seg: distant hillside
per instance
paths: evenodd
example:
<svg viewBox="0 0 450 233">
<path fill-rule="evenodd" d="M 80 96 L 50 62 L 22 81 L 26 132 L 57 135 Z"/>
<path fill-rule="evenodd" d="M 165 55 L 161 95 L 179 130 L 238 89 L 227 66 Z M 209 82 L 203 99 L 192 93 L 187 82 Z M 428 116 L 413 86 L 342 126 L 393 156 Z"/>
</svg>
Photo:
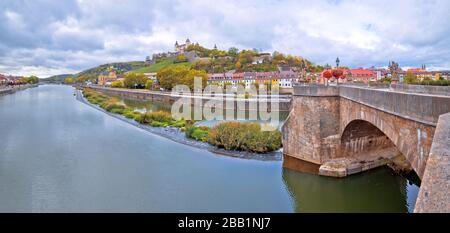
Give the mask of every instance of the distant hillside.
<svg viewBox="0 0 450 233">
<path fill-rule="evenodd" d="M 73 76 L 72 74 L 61 74 L 63 75 L 58 75 L 52 76 L 48 78 L 42 79 L 40 79 L 40 82 L 58 83 L 63 83 L 65 78 Z"/>
<path fill-rule="evenodd" d="M 206 48 L 196 43 L 192 44 L 180 45 L 181 50 L 175 52 L 161 53 L 153 54 L 151 59 L 147 57 L 148 61 L 157 63 L 140 69 L 133 70 L 133 72 L 144 73 L 157 72 L 163 68 L 180 65 L 187 65 L 196 70 L 203 70 L 209 73 L 219 73 L 231 71 L 240 72 L 264 72 L 277 71 L 282 67 L 288 67 L 293 70 L 297 71 L 302 69 L 306 69 L 310 72 L 315 72 L 323 70 L 323 67 L 314 64 L 308 60 L 299 56 L 277 52 L 269 53 L 262 52 L 256 49 L 246 50 L 240 50 L 234 47 L 229 48 L 227 51 L 218 49 L 215 45 L 213 49 Z M 178 63 L 175 61 L 190 61 Z"/>
<path fill-rule="evenodd" d="M 155 64 L 143 67 L 139 69 L 132 70 L 132 72 L 139 73 L 152 73 L 157 72 L 162 69 L 167 67 L 178 66 L 189 66 L 192 64 L 188 62 L 175 63 L 173 60 L 174 59 L 164 59 Z"/>
<path fill-rule="evenodd" d="M 131 62 L 126 62 L 110 63 L 98 66 L 81 72 L 75 75 L 75 77 L 79 77 L 84 76 L 88 78 L 89 79 L 96 79 L 101 73 L 109 71 L 110 67 L 114 67 L 114 68 L 118 73 L 122 73 L 133 70 L 139 69 L 144 67 L 146 63 L 139 61 L 135 61 Z"/>
</svg>

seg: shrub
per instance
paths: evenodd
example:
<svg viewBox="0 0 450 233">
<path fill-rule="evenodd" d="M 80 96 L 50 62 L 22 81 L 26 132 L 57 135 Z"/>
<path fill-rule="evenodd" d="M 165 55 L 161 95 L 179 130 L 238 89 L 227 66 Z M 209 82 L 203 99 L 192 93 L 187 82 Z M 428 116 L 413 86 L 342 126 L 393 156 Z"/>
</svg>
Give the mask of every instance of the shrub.
<svg viewBox="0 0 450 233">
<path fill-rule="evenodd" d="M 154 81 L 152 80 L 148 80 L 146 83 L 145 88 L 151 90 L 153 87 Z"/>
<path fill-rule="evenodd" d="M 124 111 L 124 116 L 127 118 L 134 119 L 139 116 L 141 115 L 141 113 L 132 111 L 126 111 L 125 113 Z"/>
<path fill-rule="evenodd" d="M 112 98 L 101 104 L 100 108 L 101 107 L 106 110 L 110 112 L 114 109 L 121 109 L 122 111 L 125 110 L 126 106 L 122 104 L 119 104 L 117 99 L 113 98 Z"/>
<path fill-rule="evenodd" d="M 202 141 L 206 142 L 207 141 L 207 137 L 209 133 L 210 128 L 205 126 L 197 126 L 193 125 L 191 126 L 186 128 L 185 131 L 187 137 L 190 138 L 194 139 L 198 141 Z"/>
<path fill-rule="evenodd" d="M 172 126 L 177 128 L 181 128 L 186 126 L 186 121 L 184 120 L 178 120 L 180 121 L 175 121 L 170 124 Z"/>
<path fill-rule="evenodd" d="M 155 112 L 147 112 L 141 115 L 140 123 L 147 124 L 154 122 L 152 121 L 164 122 L 170 124 L 172 121 L 173 120 L 171 114 L 167 112 L 159 111 Z"/>
<path fill-rule="evenodd" d="M 274 131 L 261 131 L 261 126 L 256 123 L 224 122 L 212 128 L 208 134 L 207 141 L 211 144 L 227 150 L 240 150 L 261 153 L 273 151 L 282 147 L 281 134 L 278 130 Z"/>
<path fill-rule="evenodd" d="M 163 127 L 164 125 L 164 123 L 157 121 L 152 121 L 150 124 L 150 126 L 155 127 Z"/>
<path fill-rule="evenodd" d="M 123 114 L 125 110 L 126 109 L 118 108 L 112 108 L 110 111 L 110 112 L 118 114 Z"/>
</svg>

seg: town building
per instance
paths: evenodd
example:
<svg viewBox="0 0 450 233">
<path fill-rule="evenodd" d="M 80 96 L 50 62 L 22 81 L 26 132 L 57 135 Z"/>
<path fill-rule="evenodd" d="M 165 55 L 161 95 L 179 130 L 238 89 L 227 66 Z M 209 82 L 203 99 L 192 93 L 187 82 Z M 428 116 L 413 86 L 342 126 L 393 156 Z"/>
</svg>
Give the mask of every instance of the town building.
<svg viewBox="0 0 450 233">
<path fill-rule="evenodd" d="M 2 86 L 7 84 L 8 80 L 6 77 L 0 74 L 0 85 L 2 85 Z"/>
<path fill-rule="evenodd" d="M 157 80 L 157 73 L 155 72 L 151 72 L 153 73 L 144 73 L 144 74 L 149 80 L 153 80 L 153 81 Z"/>
<path fill-rule="evenodd" d="M 375 81 L 381 78 L 381 73 L 379 77 L 374 70 L 361 68 L 357 68 L 357 69 L 344 70 L 344 74 L 347 78 L 347 80 L 350 80 L 354 82 L 362 82 L 367 83 L 371 81 Z"/>
<path fill-rule="evenodd" d="M 117 77 L 116 71 L 111 71 L 109 72 L 104 72 L 99 75 L 97 83 L 98 83 L 98 85 L 106 86 L 111 85 L 112 82 L 118 80 L 118 75 Z"/>
<path fill-rule="evenodd" d="M 257 56 L 253 57 L 252 62 L 252 64 L 256 65 L 257 64 L 261 64 L 267 61 L 269 61 L 273 58 L 272 57 L 270 53 L 261 53 Z"/>
<path fill-rule="evenodd" d="M 246 86 L 244 87 L 249 88 L 253 85 L 267 84 L 279 86 L 281 88 L 291 88 L 298 80 L 298 73 L 293 71 L 290 69 L 280 69 L 280 71 L 266 72 L 243 72 L 237 73 L 233 72 L 221 73 L 214 73 L 208 75 L 208 80 L 210 84 L 225 85 L 230 85 L 234 86 L 241 85 Z"/>
</svg>

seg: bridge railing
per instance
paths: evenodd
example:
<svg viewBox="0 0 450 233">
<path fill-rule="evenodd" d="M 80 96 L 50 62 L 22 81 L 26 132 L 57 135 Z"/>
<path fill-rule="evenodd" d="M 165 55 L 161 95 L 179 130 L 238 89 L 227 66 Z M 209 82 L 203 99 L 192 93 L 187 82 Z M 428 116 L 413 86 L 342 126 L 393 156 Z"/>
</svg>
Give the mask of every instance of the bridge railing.
<svg viewBox="0 0 450 233">
<path fill-rule="evenodd" d="M 363 86 L 341 85 L 337 86 L 313 85 L 299 85 L 294 87 L 294 96 L 328 97 L 337 97 L 339 96 L 370 107 L 404 118 L 416 121 L 429 125 L 436 126 L 440 115 L 450 112 L 450 96 L 436 95 L 427 95 L 419 93 L 394 91 L 389 88 L 367 88 Z"/>
<path fill-rule="evenodd" d="M 443 95 L 450 96 L 450 86 L 439 86 L 423 85 L 419 85 L 399 84 L 391 84 L 390 88 L 395 91 L 399 91 L 413 93 L 417 93 L 435 95 Z"/>
</svg>

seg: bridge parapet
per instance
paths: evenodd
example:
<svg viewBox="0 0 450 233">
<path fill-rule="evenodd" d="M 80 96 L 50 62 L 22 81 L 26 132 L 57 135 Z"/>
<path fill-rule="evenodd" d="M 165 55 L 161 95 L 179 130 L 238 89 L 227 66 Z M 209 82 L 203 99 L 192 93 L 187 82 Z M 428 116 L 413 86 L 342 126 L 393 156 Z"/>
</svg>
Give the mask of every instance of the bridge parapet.
<svg viewBox="0 0 450 233">
<path fill-rule="evenodd" d="M 432 126 L 436 126 L 440 115 L 447 113 L 450 108 L 450 87 L 424 87 L 413 85 L 392 85 L 390 89 L 385 86 L 376 86 L 372 87 L 357 85 L 326 86 L 320 85 L 303 85 L 294 87 L 294 96 L 328 97 L 335 96 L 339 96 L 370 107 L 404 118 Z M 447 95 L 439 95 L 446 92 L 448 90 Z"/>
<path fill-rule="evenodd" d="M 335 97 L 339 96 L 339 90 L 338 86 L 334 86 L 314 85 L 297 85 L 299 86 L 294 86 L 294 96 L 313 96 L 311 97 L 318 96 L 328 97 L 335 96 Z"/>
<path fill-rule="evenodd" d="M 432 146 L 423 179 L 415 209 L 415 212 L 419 213 L 424 212 L 450 212 L 450 197 L 448 193 L 450 189 L 450 113 L 440 116 L 438 125 L 436 129 Z"/>
<path fill-rule="evenodd" d="M 437 86 L 417 85 L 397 84 L 391 84 L 390 87 L 392 90 L 397 91 L 413 93 L 418 93 L 436 95 L 443 95 L 450 96 L 450 86 Z"/>
<path fill-rule="evenodd" d="M 428 125 L 436 126 L 440 115 L 447 113 L 450 108 L 450 96 L 443 96 L 423 94 L 414 93 L 398 92 L 385 89 L 375 89 L 344 86 L 339 88 L 339 95 L 345 98 L 394 115 Z"/>
</svg>

